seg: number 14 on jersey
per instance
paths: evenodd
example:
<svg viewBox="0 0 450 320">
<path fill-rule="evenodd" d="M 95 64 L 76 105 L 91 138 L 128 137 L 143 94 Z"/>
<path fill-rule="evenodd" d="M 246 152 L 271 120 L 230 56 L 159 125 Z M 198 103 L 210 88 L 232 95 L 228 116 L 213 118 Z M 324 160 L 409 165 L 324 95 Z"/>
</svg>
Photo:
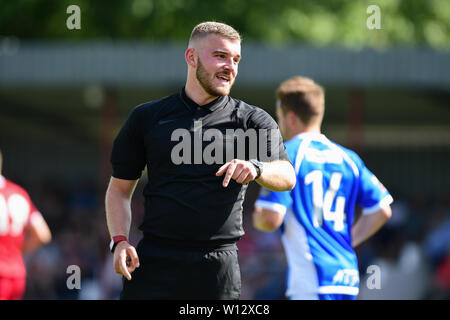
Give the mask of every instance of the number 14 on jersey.
<svg viewBox="0 0 450 320">
<path fill-rule="evenodd" d="M 344 223 L 345 215 L 344 211 L 346 198 L 341 196 L 336 197 L 336 194 L 340 186 L 342 177 L 342 173 L 336 172 L 332 173 L 328 189 L 324 195 L 323 184 L 323 173 L 319 170 L 314 170 L 307 174 L 304 181 L 306 185 L 312 184 L 313 204 L 314 210 L 313 219 L 313 223 L 316 228 L 321 227 L 323 223 L 323 219 L 334 222 L 333 227 L 335 231 L 342 231 L 344 228 Z M 335 211 L 330 211 L 334 200 L 336 200 Z"/>
</svg>

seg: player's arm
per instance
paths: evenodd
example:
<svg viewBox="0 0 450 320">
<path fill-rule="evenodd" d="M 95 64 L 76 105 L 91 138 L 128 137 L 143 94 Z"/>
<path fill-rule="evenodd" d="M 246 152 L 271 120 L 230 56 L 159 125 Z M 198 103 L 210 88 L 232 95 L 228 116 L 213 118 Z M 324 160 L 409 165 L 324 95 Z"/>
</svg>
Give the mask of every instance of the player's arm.
<svg viewBox="0 0 450 320">
<path fill-rule="evenodd" d="M 252 216 L 253 220 L 253 226 L 257 229 L 261 231 L 274 231 L 280 227 L 283 221 L 285 214 L 272 210 L 260 207 L 256 207 L 254 211 Z"/>
<path fill-rule="evenodd" d="M 22 247 L 22 252 L 25 254 L 31 253 L 33 252 L 42 246 L 50 242 L 52 237 L 50 229 L 45 220 L 41 214 L 35 211 L 30 218 L 30 221 L 28 225 L 25 230 L 25 236 L 24 243 Z"/>
<path fill-rule="evenodd" d="M 289 191 L 281 192 L 274 192 L 262 188 L 259 196 L 255 203 L 255 209 L 252 216 L 253 222 L 253 226 L 257 229 L 263 231 L 274 231 L 282 225 L 288 207 L 292 206 L 292 199 Z"/>
<path fill-rule="evenodd" d="M 217 176 L 225 175 L 223 182 L 223 186 L 226 187 L 231 179 L 232 179 L 241 184 L 246 184 L 254 180 L 266 189 L 274 191 L 288 191 L 293 189 L 296 183 L 296 177 L 294 169 L 291 163 L 286 160 L 278 160 L 270 162 L 264 162 L 262 173 L 259 178 L 255 180 L 257 173 L 255 166 L 251 162 L 237 159 L 235 159 L 223 165 L 216 173 Z"/>
<path fill-rule="evenodd" d="M 119 235 L 125 235 L 128 239 L 131 222 L 131 199 L 138 180 L 127 180 L 111 177 L 110 183 L 106 192 L 105 203 L 107 224 L 111 237 Z M 118 243 L 114 252 L 114 269 L 116 273 L 124 275 L 129 281 L 131 278 L 131 274 L 139 264 L 139 260 L 135 248 L 128 243 L 128 241 L 123 241 Z"/>
<path fill-rule="evenodd" d="M 354 159 L 360 164 L 360 178 L 356 203 L 357 206 L 362 207 L 362 212 L 358 220 L 353 224 L 352 231 L 352 246 L 356 247 L 376 233 L 391 217 L 392 213 L 391 206 L 393 198 L 385 187 L 371 171 L 367 168 L 359 157 L 355 154 L 353 154 Z"/>
<path fill-rule="evenodd" d="M 255 181 L 260 185 L 265 188 L 269 190 L 276 191 L 288 191 L 292 190 L 295 186 L 296 182 L 296 175 L 294 169 L 292 165 L 289 161 L 283 160 L 279 160 L 271 162 L 263 162 L 263 172 L 261 176 Z"/>
<path fill-rule="evenodd" d="M 356 247 L 376 233 L 390 218 L 392 214 L 392 211 L 390 205 L 388 205 L 381 208 L 377 211 L 373 213 L 369 214 L 361 214 L 361 215 L 352 228 L 352 246 Z"/>
</svg>

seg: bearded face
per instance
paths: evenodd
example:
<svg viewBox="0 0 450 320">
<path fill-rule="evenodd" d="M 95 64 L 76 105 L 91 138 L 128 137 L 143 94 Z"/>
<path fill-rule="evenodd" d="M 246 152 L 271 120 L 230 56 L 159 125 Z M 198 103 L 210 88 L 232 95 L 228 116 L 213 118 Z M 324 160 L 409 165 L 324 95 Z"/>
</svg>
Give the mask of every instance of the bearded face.
<svg viewBox="0 0 450 320">
<path fill-rule="evenodd" d="M 212 96 L 222 96 L 229 95 L 231 89 L 234 83 L 238 70 L 238 64 L 240 60 L 240 42 L 231 40 L 217 35 L 210 35 L 203 40 L 196 50 L 197 52 L 197 64 L 195 72 L 196 78 L 199 83 L 206 93 Z"/>
<path fill-rule="evenodd" d="M 209 72 L 202 63 L 200 58 L 198 58 L 198 64 L 196 72 L 196 77 L 200 84 L 206 92 L 212 96 L 224 96 L 229 95 L 231 89 L 234 83 L 235 79 L 228 70 L 220 70 L 217 72 Z"/>
</svg>

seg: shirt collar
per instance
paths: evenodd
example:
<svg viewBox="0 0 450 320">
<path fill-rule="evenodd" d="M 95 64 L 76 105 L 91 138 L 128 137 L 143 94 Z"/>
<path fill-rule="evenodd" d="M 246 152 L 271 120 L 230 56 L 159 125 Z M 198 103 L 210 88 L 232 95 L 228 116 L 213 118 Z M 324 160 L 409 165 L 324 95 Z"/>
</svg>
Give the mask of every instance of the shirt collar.
<svg viewBox="0 0 450 320">
<path fill-rule="evenodd" d="M 315 132 L 305 132 L 298 134 L 291 139 L 303 139 L 308 138 L 312 140 L 325 140 L 327 139 L 325 135 L 321 133 Z"/>
<path fill-rule="evenodd" d="M 194 101 L 190 98 L 187 95 L 185 91 L 185 87 L 183 87 L 180 93 L 180 97 L 183 102 L 189 107 L 194 110 L 198 108 L 212 112 L 219 109 L 219 108 L 223 107 L 228 100 L 228 96 L 220 96 L 215 99 L 209 103 L 204 105 L 199 105 Z"/>
</svg>

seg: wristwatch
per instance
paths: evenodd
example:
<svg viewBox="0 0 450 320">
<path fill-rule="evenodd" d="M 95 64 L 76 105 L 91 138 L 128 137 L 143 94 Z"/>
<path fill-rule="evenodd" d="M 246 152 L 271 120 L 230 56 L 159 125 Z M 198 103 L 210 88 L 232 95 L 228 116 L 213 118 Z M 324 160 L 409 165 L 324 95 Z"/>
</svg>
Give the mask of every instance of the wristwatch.
<svg viewBox="0 0 450 320">
<path fill-rule="evenodd" d="M 117 235 L 119 236 L 114 236 L 111 240 L 110 245 L 110 249 L 111 253 L 114 253 L 114 251 L 118 243 L 120 243 L 122 241 L 127 241 L 127 237 L 122 235 Z"/>
<path fill-rule="evenodd" d="M 255 180 L 259 178 L 261 175 L 263 171 L 263 164 L 259 161 L 256 159 L 252 159 L 248 161 L 254 165 L 257 172 L 257 177 L 256 175 Z"/>
</svg>

